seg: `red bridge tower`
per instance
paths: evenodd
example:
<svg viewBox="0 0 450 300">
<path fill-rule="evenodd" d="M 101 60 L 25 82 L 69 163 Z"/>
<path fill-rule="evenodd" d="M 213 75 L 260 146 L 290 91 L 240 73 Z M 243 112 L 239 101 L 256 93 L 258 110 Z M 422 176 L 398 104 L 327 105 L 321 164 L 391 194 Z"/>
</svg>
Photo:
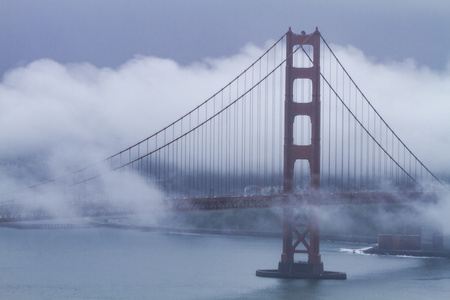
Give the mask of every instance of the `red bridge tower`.
<svg viewBox="0 0 450 300">
<path fill-rule="evenodd" d="M 321 261 L 320 248 L 319 214 L 320 204 L 319 190 L 320 186 L 320 123 L 321 119 L 320 84 L 320 34 L 318 30 L 311 34 L 296 35 L 289 29 L 287 34 L 286 51 L 285 115 L 284 162 L 283 193 L 287 195 L 292 195 L 283 208 L 283 250 L 277 270 L 257 270 L 255 275 L 266 277 L 296 278 L 327 279 L 346 279 L 346 274 L 337 272 L 325 272 Z M 311 188 L 309 193 L 301 205 L 301 211 L 295 212 L 301 201 L 296 201 L 297 196 L 293 194 L 294 165 L 297 160 L 308 160 L 310 168 Z M 294 121 L 296 116 L 309 116 L 311 123 L 311 143 L 307 145 L 294 145 Z M 293 62 L 294 46 L 310 45 L 313 49 L 312 67 L 304 68 L 294 67 Z M 312 99 L 308 102 L 294 102 L 294 83 L 295 79 L 310 79 L 312 84 Z M 303 253 L 308 255 L 308 260 L 304 262 L 294 262 L 294 253 Z M 300 245 L 304 245 L 304 251 L 296 248 Z M 297 239 L 294 243 L 294 234 Z M 307 239 L 309 234 L 309 244 Z"/>
</svg>

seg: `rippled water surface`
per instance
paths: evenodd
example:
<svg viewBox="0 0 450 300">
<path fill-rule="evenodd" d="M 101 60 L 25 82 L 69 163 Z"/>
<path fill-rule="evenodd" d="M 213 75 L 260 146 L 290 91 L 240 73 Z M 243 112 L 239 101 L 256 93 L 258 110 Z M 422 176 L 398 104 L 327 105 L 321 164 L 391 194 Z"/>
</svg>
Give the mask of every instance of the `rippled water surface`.
<svg viewBox="0 0 450 300">
<path fill-rule="evenodd" d="M 368 246 L 364 244 L 321 242 L 322 259 L 326 270 L 346 272 L 348 279 L 344 281 L 316 280 L 290 280 L 255 277 L 255 270 L 276 268 L 281 252 L 281 240 L 277 238 L 239 237 L 164 233 L 102 228 L 70 229 L 16 229 L 0 227 L 0 299 L 295 299 L 446 299 L 450 293 L 450 259 L 378 256 L 359 254 L 357 250 Z"/>
</svg>

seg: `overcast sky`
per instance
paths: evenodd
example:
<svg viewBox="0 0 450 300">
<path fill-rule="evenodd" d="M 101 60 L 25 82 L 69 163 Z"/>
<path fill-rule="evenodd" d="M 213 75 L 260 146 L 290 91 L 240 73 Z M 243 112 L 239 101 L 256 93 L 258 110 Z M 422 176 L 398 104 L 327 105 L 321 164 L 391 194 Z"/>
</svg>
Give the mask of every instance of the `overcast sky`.
<svg viewBox="0 0 450 300">
<path fill-rule="evenodd" d="M 262 45 L 269 39 L 277 39 L 291 26 L 294 32 L 312 32 L 317 25 L 327 41 L 343 45 L 354 45 L 368 55 L 382 61 L 411 58 L 434 69 L 444 69 L 450 57 L 450 2 L 439 0 L 383 0 L 371 1 L 349 0 L 334 1 L 326 0 L 291 0 L 281 1 L 259 0 L 129 0 L 0 0 L 0 73 L 40 58 L 50 58 L 62 63 L 87 61 L 97 66 L 116 67 L 138 54 L 170 58 L 184 64 L 207 57 L 215 57 L 234 54 L 247 43 Z"/>
<path fill-rule="evenodd" d="M 225 1 L 201 0 L 126 0 L 0 0 L 0 163 L 38 154 L 42 156 L 39 162 L 57 165 L 65 164 L 64 170 L 82 167 L 85 161 L 68 162 L 68 157 L 78 157 L 87 152 L 108 156 L 151 134 L 218 90 L 247 66 L 265 46 L 268 41 L 278 39 L 291 27 L 294 32 L 313 32 L 317 26 L 326 40 L 334 45 L 353 77 L 382 115 L 405 142 L 429 167 L 441 173 L 450 173 L 449 105 L 450 83 L 450 2 L 438 0 L 418 1 L 405 0 L 395 1 L 326 0 L 305 1 L 229 0 Z M 177 115 L 164 115 L 165 105 L 177 108 Z"/>
</svg>

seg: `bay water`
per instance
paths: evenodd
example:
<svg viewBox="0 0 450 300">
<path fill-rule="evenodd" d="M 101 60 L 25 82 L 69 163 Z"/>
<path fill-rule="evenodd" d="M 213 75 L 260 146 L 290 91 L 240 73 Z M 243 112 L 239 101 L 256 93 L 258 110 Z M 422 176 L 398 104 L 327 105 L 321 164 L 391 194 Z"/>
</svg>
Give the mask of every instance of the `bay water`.
<svg viewBox="0 0 450 300">
<path fill-rule="evenodd" d="M 450 260 L 443 258 L 427 258 L 369 255 L 363 254 L 360 250 L 371 245 L 365 244 L 321 241 L 321 252 L 325 270 L 347 272 L 347 280 L 308 280 L 263 278 L 255 276 L 256 269 L 275 269 L 281 256 L 281 238 L 208 235 L 102 228 L 50 229 L 20 229 L 0 227 L 0 299 L 448 299 L 450 295 Z M 298 260 L 305 258 L 298 254 Z"/>
</svg>

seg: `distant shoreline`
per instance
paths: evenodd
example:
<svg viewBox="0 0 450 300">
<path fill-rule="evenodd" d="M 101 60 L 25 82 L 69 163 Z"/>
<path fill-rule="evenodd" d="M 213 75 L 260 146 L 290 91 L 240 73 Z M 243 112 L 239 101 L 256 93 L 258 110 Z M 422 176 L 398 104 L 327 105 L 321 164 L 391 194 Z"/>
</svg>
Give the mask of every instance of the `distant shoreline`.
<svg viewBox="0 0 450 300">
<path fill-rule="evenodd" d="M 243 230 L 221 229 L 191 228 L 182 228 L 158 226 L 132 225 L 128 224 L 118 224 L 94 222 L 88 222 L 86 223 L 6 223 L 0 224 L 1 227 L 20 229 L 73 229 L 96 228 L 106 228 L 132 230 L 139 230 L 149 232 L 181 233 L 196 234 L 222 235 L 227 236 L 240 236 L 265 237 L 282 238 L 282 232 L 259 231 Z M 321 234 L 321 240 L 337 241 L 361 243 L 374 244 L 378 243 L 378 238 L 370 236 L 349 235 L 341 234 Z"/>
</svg>

